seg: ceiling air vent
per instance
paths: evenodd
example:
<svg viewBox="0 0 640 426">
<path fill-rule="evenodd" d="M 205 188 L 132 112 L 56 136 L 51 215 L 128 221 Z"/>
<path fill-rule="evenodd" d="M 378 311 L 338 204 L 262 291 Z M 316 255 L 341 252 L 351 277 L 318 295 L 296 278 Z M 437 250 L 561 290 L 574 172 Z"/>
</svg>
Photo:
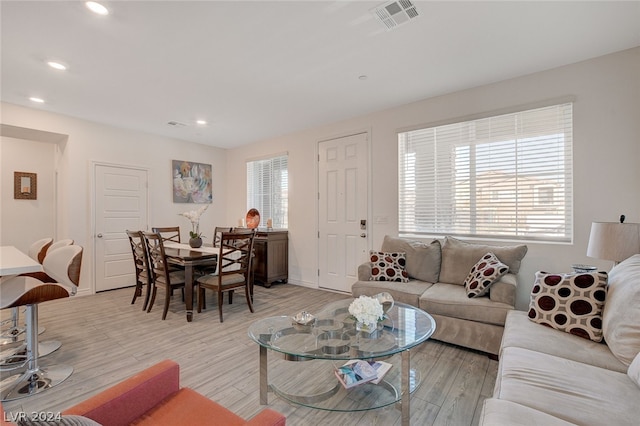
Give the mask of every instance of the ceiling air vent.
<svg viewBox="0 0 640 426">
<path fill-rule="evenodd" d="M 167 124 L 174 127 L 186 127 L 186 124 L 180 122 L 174 121 L 168 121 Z"/>
<path fill-rule="evenodd" d="M 391 30 L 396 28 L 401 25 L 406 23 L 419 16 L 419 12 L 411 0 L 395 0 L 383 4 L 372 10 L 372 12 L 377 19 L 384 25 L 387 30 Z"/>
</svg>

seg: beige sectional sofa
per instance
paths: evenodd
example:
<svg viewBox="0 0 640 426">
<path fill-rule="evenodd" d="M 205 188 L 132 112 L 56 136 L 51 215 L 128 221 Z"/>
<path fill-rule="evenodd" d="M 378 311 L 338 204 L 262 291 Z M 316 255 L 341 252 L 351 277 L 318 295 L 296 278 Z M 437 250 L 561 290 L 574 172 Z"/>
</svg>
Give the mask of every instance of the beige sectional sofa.
<svg viewBox="0 0 640 426">
<path fill-rule="evenodd" d="M 640 425 L 640 253 L 614 267 L 609 274 L 607 292 L 602 317 L 603 342 L 599 343 L 530 321 L 526 312 L 512 311 L 508 313 L 500 353 L 499 368 L 493 396 L 485 401 L 479 424 L 484 425 Z"/>
<path fill-rule="evenodd" d="M 409 276 L 409 282 L 371 281 L 371 262 L 366 262 L 358 267 L 358 281 L 352 285 L 352 295 L 356 297 L 363 295 L 372 296 L 381 292 L 389 292 L 396 301 L 419 307 L 432 315 L 436 321 L 436 330 L 432 338 L 497 355 L 499 350 L 507 313 L 514 309 L 517 277 L 521 262 L 527 251 L 527 247 L 523 245 L 513 246 L 492 246 L 468 243 L 451 237 L 425 242 L 385 236 L 381 249 L 382 253 L 406 253 L 406 271 Z M 474 298 L 469 298 L 463 284 L 473 266 L 488 252 L 492 252 L 505 264 L 509 266 L 509 272 L 491 286 L 488 295 Z"/>
</svg>

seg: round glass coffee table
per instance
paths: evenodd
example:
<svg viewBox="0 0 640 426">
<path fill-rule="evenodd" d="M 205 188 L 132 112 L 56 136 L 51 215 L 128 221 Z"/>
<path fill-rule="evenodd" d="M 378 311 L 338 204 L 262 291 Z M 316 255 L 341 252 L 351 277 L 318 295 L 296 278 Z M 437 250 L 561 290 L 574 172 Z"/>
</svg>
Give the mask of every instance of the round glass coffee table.
<svg viewBox="0 0 640 426">
<path fill-rule="evenodd" d="M 302 325 L 295 322 L 290 315 L 264 318 L 251 324 L 248 331 L 249 337 L 259 345 L 260 367 L 260 403 L 266 404 L 269 390 L 291 402 L 313 408 L 334 411 L 359 411 L 375 409 L 399 403 L 402 411 L 402 424 L 409 425 L 410 395 L 420 384 L 420 372 L 410 368 L 410 349 L 426 341 L 435 331 L 435 321 L 428 313 L 409 305 L 396 302 L 374 332 L 368 333 L 356 330 L 356 324 L 348 312 L 348 308 L 353 299 L 347 299 L 328 304 L 320 312 L 311 312 L 317 318 L 312 325 Z M 384 360 L 393 366 L 378 384 L 366 383 L 345 390 L 334 374 L 334 370 L 353 359 L 372 360 Z M 267 359 L 267 350 L 284 355 Z"/>
</svg>

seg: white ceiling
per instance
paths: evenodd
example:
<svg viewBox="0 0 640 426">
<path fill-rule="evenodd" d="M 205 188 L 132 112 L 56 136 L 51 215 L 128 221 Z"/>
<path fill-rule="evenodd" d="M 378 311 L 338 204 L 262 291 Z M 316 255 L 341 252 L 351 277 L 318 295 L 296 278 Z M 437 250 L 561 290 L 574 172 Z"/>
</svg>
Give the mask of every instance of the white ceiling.
<svg viewBox="0 0 640 426">
<path fill-rule="evenodd" d="M 1 6 L 1 98 L 4 102 L 33 107 L 116 126 L 221 147 L 233 147 L 447 93 L 540 71 L 640 45 L 640 1 L 498 2 L 416 1 L 421 17 L 388 32 L 369 11 L 385 1 L 103 1 L 112 13 L 107 18 L 91 14 L 81 1 L 2 1 Z M 53 58 L 68 65 L 68 71 L 55 71 L 45 64 Z M 47 100 L 41 106 L 27 100 L 32 95 Z M 169 120 L 187 124 L 183 127 L 168 126 Z M 208 120 L 207 126 L 197 126 L 196 119 Z"/>
</svg>

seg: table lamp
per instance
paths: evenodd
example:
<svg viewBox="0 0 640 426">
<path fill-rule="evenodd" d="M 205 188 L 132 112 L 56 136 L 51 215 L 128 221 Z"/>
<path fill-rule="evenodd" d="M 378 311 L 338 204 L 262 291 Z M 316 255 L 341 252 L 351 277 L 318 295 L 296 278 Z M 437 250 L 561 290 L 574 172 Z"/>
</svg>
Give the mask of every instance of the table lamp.
<svg viewBox="0 0 640 426">
<path fill-rule="evenodd" d="M 595 258 L 614 261 L 614 266 L 631 256 L 640 252 L 640 224 L 636 223 L 624 223 L 624 215 L 622 215 L 619 223 L 613 222 L 593 222 L 591 229 L 587 252 L 587 256 Z"/>
</svg>

